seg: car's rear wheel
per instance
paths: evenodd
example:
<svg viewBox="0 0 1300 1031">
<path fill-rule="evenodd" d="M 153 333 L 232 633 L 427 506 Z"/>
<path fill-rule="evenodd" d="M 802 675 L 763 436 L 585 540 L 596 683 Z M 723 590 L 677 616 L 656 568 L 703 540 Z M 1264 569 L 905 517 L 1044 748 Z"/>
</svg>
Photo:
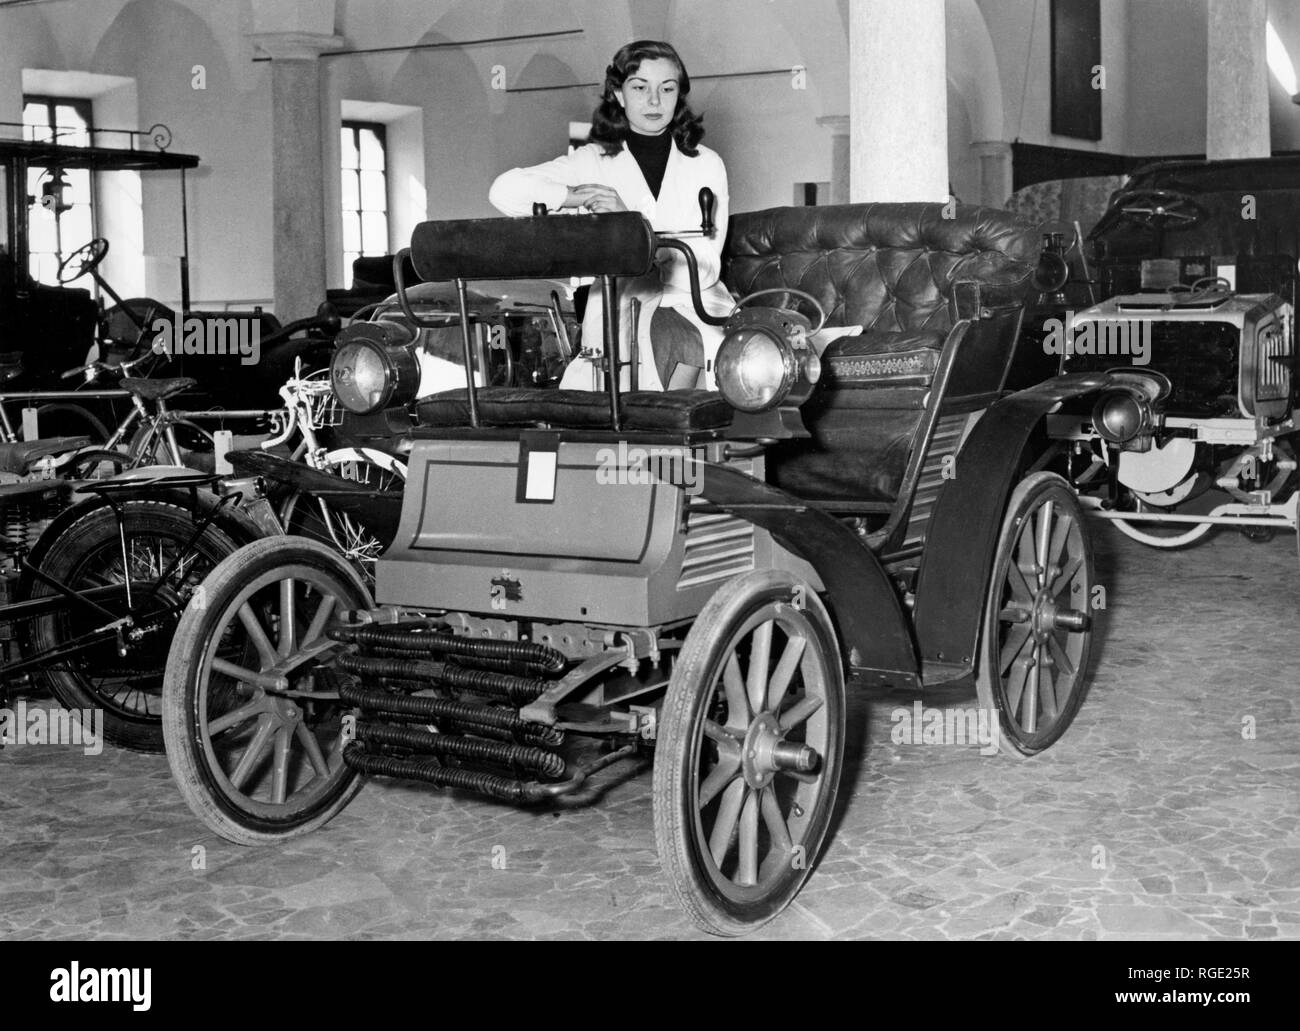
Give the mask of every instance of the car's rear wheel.
<svg viewBox="0 0 1300 1031">
<path fill-rule="evenodd" d="M 751 931 L 775 917 L 794 899 L 818 856 L 830 822 L 841 770 L 845 721 L 844 679 L 836 638 L 828 613 L 808 584 L 783 571 L 767 570 L 744 575 L 720 588 L 698 617 L 685 641 L 660 713 L 654 768 L 654 814 L 659 856 L 676 896 L 695 922 L 711 933 L 732 936 Z"/>
<path fill-rule="evenodd" d="M 981 707 L 998 715 L 1000 749 L 1014 755 L 1032 755 L 1051 745 L 1065 732 L 1077 713 L 1085 694 L 1093 628 L 1092 604 L 1095 575 L 1091 543 L 1081 507 L 1066 481 L 1053 473 L 1036 473 L 1023 480 L 1012 493 L 1002 526 L 982 622 L 977 688 Z"/>
</svg>

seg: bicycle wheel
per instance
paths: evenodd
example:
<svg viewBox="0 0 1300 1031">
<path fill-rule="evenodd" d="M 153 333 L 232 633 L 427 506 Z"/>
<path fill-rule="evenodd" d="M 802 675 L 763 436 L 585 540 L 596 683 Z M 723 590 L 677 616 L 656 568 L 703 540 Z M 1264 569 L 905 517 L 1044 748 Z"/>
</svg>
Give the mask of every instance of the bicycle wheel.
<svg viewBox="0 0 1300 1031">
<path fill-rule="evenodd" d="M 69 403 L 50 403 L 36 408 L 38 430 L 42 438 L 65 436 L 85 436 L 90 438 L 92 443 L 97 445 L 105 443 L 109 437 L 109 432 L 103 422 L 87 409 L 77 404 Z"/>
<path fill-rule="evenodd" d="M 339 511 L 321 498 L 312 498 L 301 492 L 294 492 L 285 501 L 281 509 L 281 522 L 287 533 L 308 537 L 336 549 L 363 574 L 368 584 L 374 583 L 374 563 L 391 542 L 380 540 L 354 516 Z M 401 490 L 406 478 L 406 463 L 383 452 L 367 448 L 342 448 L 324 455 L 324 470 L 377 490 Z"/>
<path fill-rule="evenodd" d="M 109 632 L 92 646 L 52 662 L 42 670 L 44 680 L 61 705 L 85 714 L 102 709 L 104 738 L 120 746 L 141 751 L 162 752 L 161 691 L 169 646 L 182 611 L 206 575 L 238 545 L 225 531 L 211 525 L 190 545 L 195 526 L 188 509 L 165 502 L 146 500 L 121 501 L 125 551 L 114 512 L 109 507 L 94 508 L 68 526 L 50 546 L 40 563 L 43 574 L 79 593 L 101 588 L 95 598 L 106 614 L 70 604 L 54 613 L 34 618 L 31 631 L 32 655 L 64 646 L 122 616 L 130 614 L 134 625 L 120 636 Z M 30 593 L 33 598 L 55 595 L 53 587 L 39 581 Z M 132 604 L 127 603 L 128 570 Z M 144 631 L 135 641 L 132 629 Z"/>
</svg>

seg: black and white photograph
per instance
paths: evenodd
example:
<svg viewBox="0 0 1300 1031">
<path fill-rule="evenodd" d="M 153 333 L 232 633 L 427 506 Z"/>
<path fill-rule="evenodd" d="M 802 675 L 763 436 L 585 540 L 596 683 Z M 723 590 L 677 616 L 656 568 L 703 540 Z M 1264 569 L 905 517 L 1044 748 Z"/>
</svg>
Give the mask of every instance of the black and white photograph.
<svg viewBox="0 0 1300 1031">
<path fill-rule="evenodd" d="M 1080 1005 L 1246 1012 L 1267 994 L 1242 942 L 1300 939 L 1300 478 L 1295 306 L 1300 267 L 1300 1 L 1253 0 L 0 0 L 0 939 L 38 950 L 22 991 L 41 1002 L 149 1012 L 171 941 L 1114 941 Z M 113 964 L 67 946 L 145 946 Z M 1008 989 L 1017 965 L 1001 961 L 988 971 Z"/>
</svg>

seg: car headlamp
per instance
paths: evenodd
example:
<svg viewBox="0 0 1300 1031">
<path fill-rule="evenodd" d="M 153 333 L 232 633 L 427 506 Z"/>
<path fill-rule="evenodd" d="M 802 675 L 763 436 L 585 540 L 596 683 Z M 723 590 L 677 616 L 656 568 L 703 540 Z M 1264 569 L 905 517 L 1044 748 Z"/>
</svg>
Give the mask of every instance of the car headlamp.
<svg viewBox="0 0 1300 1031">
<path fill-rule="evenodd" d="M 784 309 L 752 307 L 739 310 L 727 321 L 724 339 L 715 358 L 714 371 L 719 390 L 733 407 L 745 413 L 765 412 L 781 406 L 798 406 L 806 400 L 820 376 L 821 363 L 808 338 L 812 323 L 799 313 Z"/>
<path fill-rule="evenodd" d="M 371 414 L 387 408 L 405 405 L 416 398 L 420 383 L 419 362 L 410 343 L 410 332 L 399 324 L 381 322 L 364 322 L 351 325 L 340 331 L 330 365 L 331 384 L 340 404 L 348 411 L 360 415 Z"/>
<path fill-rule="evenodd" d="M 1157 420 L 1156 404 L 1170 394 L 1171 384 L 1167 376 L 1153 370 L 1110 370 L 1110 377 L 1113 384 L 1100 395 L 1093 408 L 1092 423 L 1095 430 L 1106 441 L 1129 449 L 1146 451 L 1150 447 Z"/>
</svg>

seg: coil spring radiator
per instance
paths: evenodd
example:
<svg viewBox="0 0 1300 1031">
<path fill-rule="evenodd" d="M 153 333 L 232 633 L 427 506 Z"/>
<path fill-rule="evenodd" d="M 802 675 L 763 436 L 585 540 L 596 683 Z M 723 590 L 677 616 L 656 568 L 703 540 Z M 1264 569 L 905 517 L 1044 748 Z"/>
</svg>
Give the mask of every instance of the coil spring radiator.
<svg viewBox="0 0 1300 1031">
<path fill-rule="evenodd" d="M 517 708 L 538 698 L 564 671 L 567 662 L 560 651 L 537 643 L 488 640 L 457 636 L 425 620 L 394 624 L 335 625 L 326 630 L 329 638 L 351 646 L 338 660 L 338 668 L 361 682 L 340 687 L 340 702 L 360 710 L 353 736 L 343 752 L 344 763 L 361 773 L 417 780 L 439 786 L 466 789 L 520 805 L 560 793 L 539 783 L 539 779 L 556 782 L 572 772 L 557 750 L 564 742 L 564 731 L 522 720 Z M 439 690 L 439 696 L 412 694 L 430 688 Z"/>
</svg>

